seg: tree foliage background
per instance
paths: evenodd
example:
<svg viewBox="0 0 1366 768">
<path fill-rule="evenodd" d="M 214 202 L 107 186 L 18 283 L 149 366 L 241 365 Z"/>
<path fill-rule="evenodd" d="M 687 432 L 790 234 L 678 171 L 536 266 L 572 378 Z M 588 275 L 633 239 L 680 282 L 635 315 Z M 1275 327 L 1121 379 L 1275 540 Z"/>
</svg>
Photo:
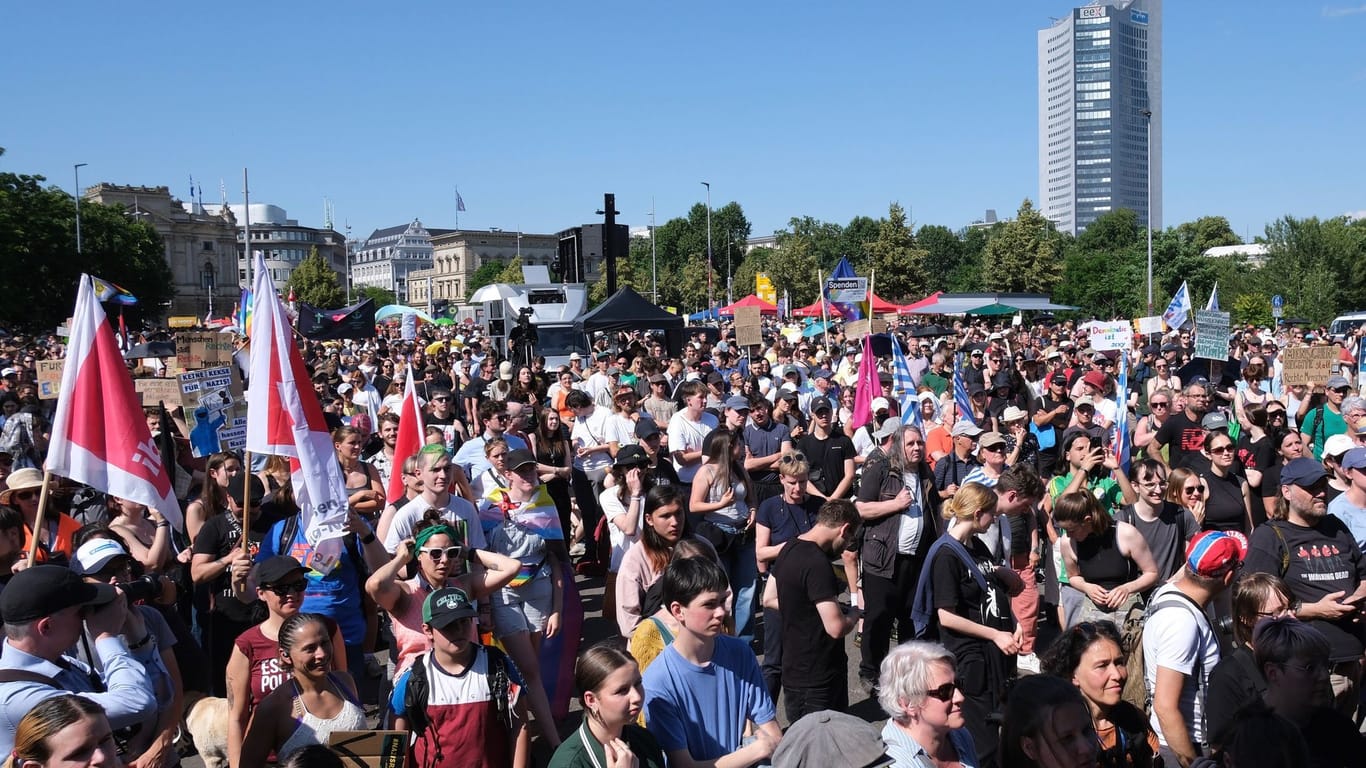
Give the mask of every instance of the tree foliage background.
<svg viewBox="0 0 1366 768">
<path fill-rule="evenodd" d="M 44 186 L 45 177 L 0 172 L 0 287 L 6 300 L 0 303 L 0 326 L 11 331 L 50 332 L 72 314 L 80 274 L 86 273 L 114 282 L 138 298 L 138 304 L 123 309 L 126 323 L 132 328 L 161 321 L 174 294 L 172 273 L 166 260 L 164 243 L 152 227 L 128 215 L 123 207 L 85 202 L 81 203 L 82 253 L 77 255 L 75 241 L 75 198 L 55 186 Z M 106 306 L 111 316 L 117 312 Z"/>
<path fill-rule="evenodd" d="M 339 276 L 313 246 L 308 256 L 293 271 L 287 284 L 287 290 L 293 291 L 296 300 L 321 308 L 339 308 L 345 305 L 345 290 L 341 287 Z"/>
</svg>

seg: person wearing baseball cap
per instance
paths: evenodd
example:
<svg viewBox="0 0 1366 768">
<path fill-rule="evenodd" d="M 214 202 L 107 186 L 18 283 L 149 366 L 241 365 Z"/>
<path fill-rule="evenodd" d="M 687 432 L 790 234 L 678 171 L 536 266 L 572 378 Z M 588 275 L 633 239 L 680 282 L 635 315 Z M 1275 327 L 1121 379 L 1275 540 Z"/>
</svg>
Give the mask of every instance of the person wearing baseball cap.
<svg viewBox="0 0 1366 768">
<path fill-rule="evenodd" d="M 1319 459 L 1323 457 L 1324 444 L 1328 437 L 1346 433 L 1347 423 L 1341 408 L 1344 400 L 1351 391 L 1350 382 L 1343 376 L 1335 375 L 1329 377 L 1322 387 L 1314 386 L 1310 401 L 1318 401 L 1315 405 L 1304 412 L 1300 420 L 1301 433 L 1308 436 L 1307 445 L 1311 448 L 1314 458 Z"/>
<path fill-rule="evenodd" d="M 113 585 L 89 583 L 63 565 L 38 564 L 16 574 L 0 595 L 0 616 L 4 618 L 6 638 L 0 660 L 0 673 L 9 678 L 0 683 L 0 753 L 7 755 L 14 749 L 14 734 L 22 717 L 39 702 L 71 691 L 103 706 L 112 727 L 118 729 L 140 724 L 157 715 L 158 703 L 144 666 L 135 659 L 123 634 L 128 608 L 123 595 Z M 76 645 L 83 632 L 93 639 L 92 648 L 103 672 L 97 675 L 87 664 L 63 654 Z"/>
<path fill-rule="evenodd" d="M 1220 637 L 1205 614 L 1206 608 L 1236 580 L 1239 564 L 1248 554 L 1248 542 L 1239 532 L 1207 531 L 1193 537 L 1186 549 L 1185 566 L 1176 579 L 1158 588 L 1151 598 L 1142 634 L 1143 670 L 1134 670 L 1135 674 L 1144 674 L 1152 696 L 1152 724 L 1170 764 L 1188 765 L 1208 747 L 1211 734 L 1206 733 L 1203 707 L 1208 695 L 1208 674 L 1220 661 Z"/>
<path fill-rule="evenodd" d="M 1292 610 L 1298 618 L 1311 623 L 1329 639 L 1334 696 L 1339 709 L 1344 712 L 1356 710 L 1359 663 L 1364 647 L 1360 621 L 1361 601 L 1366 595 L 1366 561 L 1349 527 L 1336 517 L 1328 514 L 1326 499 L 1329 478 L 1321 464 L 1303 456 L 1282 466 L 1276 517 L 1255 529 L 1251 538 L 1244 571 L 1274 574 L 1286 584 L 1293 599 Z"/>
<path fill-rule="evenodd" d="M 941 499 L 949 499 L 966 481 L 968 476 L 982 464 L 975 456 L 977 441 L 985 432 L 968 418 L 959 418 L 951 427 L 952 450 L 934 464 L 934 485 Z"/>
<path fill-rule="evenodd" d="M 1327 511 L 1344 522 L 1351 532 L 1359 547 L 1366 546 L 1366 447 L 1354 447 L 1343 454 L 1338 465 L 1338 471 L 1348 483 L 1347 489 L 1329 502 Z"/>
</svg>

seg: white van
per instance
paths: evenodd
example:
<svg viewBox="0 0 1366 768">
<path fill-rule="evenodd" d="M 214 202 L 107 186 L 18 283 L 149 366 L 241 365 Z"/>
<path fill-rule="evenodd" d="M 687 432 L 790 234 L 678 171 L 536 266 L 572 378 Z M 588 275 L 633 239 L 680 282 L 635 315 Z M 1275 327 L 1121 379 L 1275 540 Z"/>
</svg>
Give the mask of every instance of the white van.
<svg viewBox="0 0 1366 768">
<path fill-rule="evenodd" d="M 1329 335 L 1332 340 L 1342 341 L 1356 329 L 1366 323 L 1366 311 L 1341 315 L 1334 319 L 1329 327 Z"/>
</svg>

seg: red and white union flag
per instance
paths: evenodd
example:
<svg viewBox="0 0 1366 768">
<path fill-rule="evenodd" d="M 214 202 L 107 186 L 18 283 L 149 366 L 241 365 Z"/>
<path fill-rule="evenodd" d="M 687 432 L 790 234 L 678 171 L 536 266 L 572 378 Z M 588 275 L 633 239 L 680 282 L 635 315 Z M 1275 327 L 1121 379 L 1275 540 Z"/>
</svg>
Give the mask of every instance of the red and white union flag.
<svg viewBox="0 0 1366 768">
<path fill-rule="evenodd" d="M 72 321 L 70 338 L 46 465 L 48 470 L 117 497 L 128 499 L 155 509 L 177 529 L 183 529 L 183 518 L 156 444 L 151 435 L 134 385 L 106 316 L 95 295 L 91 277 L 82 274 Z"/>
<path fill-rule="evenodd" d="M 400 408 L 398 432 L 391 467 L 390 481 L 386 494 L 388 503 L 397 503 L 404 497 L 404 490 L 402 466 L 408 457 L 417 453 L 422 449 L 424 437 L 424 422 L 414 384 L 415 370 L 409 364 L 405 378 L 405 394 Z"/>
</svg>

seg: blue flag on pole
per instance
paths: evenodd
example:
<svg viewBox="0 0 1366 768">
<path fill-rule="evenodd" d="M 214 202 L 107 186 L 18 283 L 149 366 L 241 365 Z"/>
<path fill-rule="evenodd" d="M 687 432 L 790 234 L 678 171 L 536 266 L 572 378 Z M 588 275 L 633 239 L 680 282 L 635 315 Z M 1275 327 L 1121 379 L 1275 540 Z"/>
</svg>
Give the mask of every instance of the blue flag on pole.
<svg viewBox="0 0 1366 768">
<path fill-rule="evenodd" d="M 1219 311 L 1220 309 L 1218 294 L 1218 287 L 1216 282 L 1213 287 L 1205 309 L 1208 311 Z"/>
<path fill-rule="evenodd" d="M 857 277 L 852 266 L 846 257 L 841 257 L 839 262 L 829 276 L 828 280 L 822 287 L 823 297 L 835 308 L 840 312 L 845 322 L 867 318 L 868 314 L 864 307 L 865 302 L 852 303 L 835 301 L 829 290 L 829 280 L 844 279 L 851 279 Z"/>
<path fill-rule="evenodd" d="M 972 409 L 969 395 L 965 383 L 962 372 L 965 354 L 961 352 L 955 356 L 953 375 L 954 400 L 959 413 L 959 417 L 965 419 L 971 423 L 976 424 Z"/>
<path fill-rule="evenodd" d="M 918 399 L 915 389 L 913 378 L 899 340 L 892 334 L 893 381 L 892 391 L 900 406 L 903 424 L 912 425 L 920 429 L 923 436 L 924 430 Z"/>
</svg>

